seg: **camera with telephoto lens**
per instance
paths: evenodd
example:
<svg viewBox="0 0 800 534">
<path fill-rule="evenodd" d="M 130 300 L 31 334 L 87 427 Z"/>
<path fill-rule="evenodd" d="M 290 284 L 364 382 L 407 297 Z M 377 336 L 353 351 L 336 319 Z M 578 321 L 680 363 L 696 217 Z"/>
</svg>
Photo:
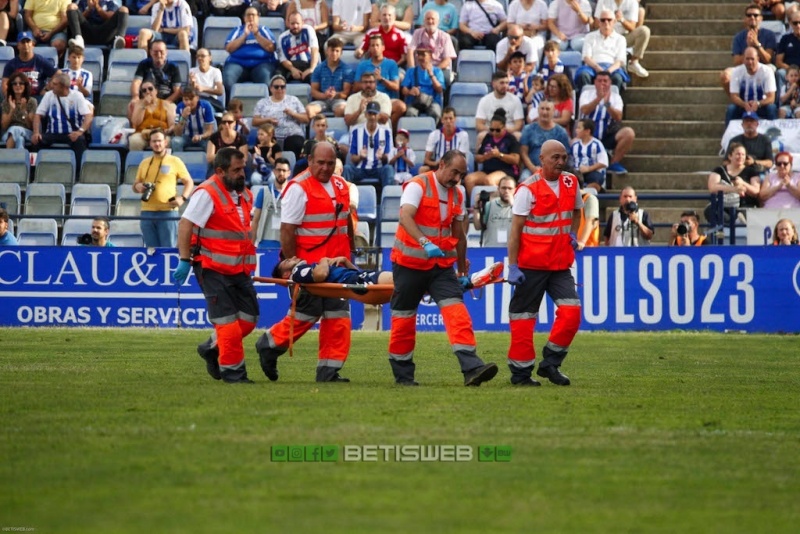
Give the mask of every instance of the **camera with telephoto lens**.
<svg viewBox="0 0 800 534">
<path fill-rule="evenodd" d="M 155 189 L 155 183 L 146 182 L 142 184 L 146 190 L 142 193 L 141 200 L 144 202 L 148 202 L 152 196 Z"/>
<path fill-rule="evenodd" d="M 628 213 L 634 213 L 638 211 L 639 207 L 636 201 L 631 201 L 626 204 L 625 203 L 624 210 Z"/>
<path fill-rule="evenodd" d="M 486 205 L 490 200 L 490 192 L 486 190 L 479 191 L 478 204 L 478 209 L 481 213 L 485 210 Z"/>
<path fill-rule="evenodd" d="M 92 235 L 88 233 L 87 233 L 80 235 L 77 239 L 77 244 L 80 245 L 92 245 L 93 243 Z"/>
<path fill-rule="evenodd" d="M 685 222 L 680 222 L 677 227 L 676 231 L 679 236 L 684 236 L 688 234 L 691 228 L 690 227 L 689 223 Z"/>
</svg>

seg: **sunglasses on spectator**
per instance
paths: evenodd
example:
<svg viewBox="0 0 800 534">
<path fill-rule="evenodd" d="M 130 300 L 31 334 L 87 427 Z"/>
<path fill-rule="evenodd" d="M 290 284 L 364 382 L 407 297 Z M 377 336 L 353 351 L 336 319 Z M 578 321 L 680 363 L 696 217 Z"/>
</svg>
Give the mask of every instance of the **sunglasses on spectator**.
<svg viewBox="0 0 800 534">
<path fill-rule="evenodd" d="M 286 88 L 286 85 L 273 85 L 272 88 L 274 89 L 278 89 L 282 90 Z"/>
<path fill-rule="evenodd" d="M 791 165 L 791 163 L 787 161 L 779 161 L 781 162 L 776 162 L 776 165 L 779 166 L 787 166 Z"/>
<path fill-rule="evenodd" d="M 142 90 L 146 92 L 150 92 L 155 90 L 156 89 L 152 86 L 147 86 L 149 87 L 143 87 Z"/>
<path fill-rule="evenodd" d="M 221 123 L 224 124 L 232 124 L 236 121 L 230 120 L 222 120 Z"/>
<path fill-rule="evenodd" d="M 24 86 L 25 84 L 24 82 L 20 81 L 15 81 L 10 84 L 13 86 Z"/>
<path fill-rule="evenodd" d="M 795 21 L 791 21 L 791 25 L 800 25 L 800 20 L 793 20 Z"/>
<path fill-rule="evenodd" d="M 508 38 L 511 40 L 516 40 L 521 38 L 522 36 L 513 35 L 509 35 Z"/>
<path fill-rule="evenodd" d="M 610 22 L 614 20 L 615 19 L 609 18 L 600 18 L 599 20 L 602 22 Z"/>
<path fill-rule="evenodd" d="M 490 128 L 489 131 L 494 133 L 498 133 L 502 131 L 502 128 Z"/>
</svg>

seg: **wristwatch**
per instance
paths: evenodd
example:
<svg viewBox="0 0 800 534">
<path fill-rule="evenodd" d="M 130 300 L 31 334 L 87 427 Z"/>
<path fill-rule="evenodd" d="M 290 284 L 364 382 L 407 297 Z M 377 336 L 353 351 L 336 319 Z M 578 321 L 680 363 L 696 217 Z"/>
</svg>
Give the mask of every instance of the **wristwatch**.
<svg viewBox="0 0 800 534">
<path fill-rule="evenodd" d="M 420 245 L 424 247 L 426 244 L 430 243 L 430 240 L 426 237 L 422 236 L 418 241 Z"/>
</svg>

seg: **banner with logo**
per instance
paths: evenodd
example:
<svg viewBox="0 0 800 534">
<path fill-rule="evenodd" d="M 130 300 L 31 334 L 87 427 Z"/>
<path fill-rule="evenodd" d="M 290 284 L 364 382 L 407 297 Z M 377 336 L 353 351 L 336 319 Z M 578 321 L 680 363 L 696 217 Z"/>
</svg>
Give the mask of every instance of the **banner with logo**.
<svg viewBox="0 0 800 534">
<path fill-rule="evenodd" d="M 800 247 L 753 246 L 749 247 L 721 246 L 717 247 L 687 247 L 595 248 L 579 253 L 575 267 L 577 287 L 583 306 L 582 330 L 736 330 L 752 332 L 800 332 Z M 124 248 L 60 247 L 8 247 L 0 249 L 0 326 L 82 326 L 210 328 L 204 298 L 193 276 L 179 293 L 169 277 L 179 262 L 173 251 L 148 255 L 144 249 Z M 514 289 L 506 284 L 496 284 L 464 296 L 476 330 L 508 331 L 508 303 Z M 269 284 L 257 284 L 260 306 L 259 329 L 267 328 L 285 316 L 290 305 L 287 289 Z M 423 301 L 418 308 L 417 325 L 419 331 L 444 331 L 443 320 L 435 303 Z M 505 249 L 469 249 L 469 257 L 473 272 L 497 261 L 506 261 Z M 554 305 L 546 298 L 539 310 L 538 330 L 548 331 L 554 319 Z M 277 258 L 277 251 L 259 251 L 258 275 L 269 276 Z M 363 305 L 350 301 L 354 330 L 364 323 Z M 390 329 L 390 306 L 383 305 L 382 328 Z M 389 269 L 387 249 L 382 262 Z"/>
</svg>

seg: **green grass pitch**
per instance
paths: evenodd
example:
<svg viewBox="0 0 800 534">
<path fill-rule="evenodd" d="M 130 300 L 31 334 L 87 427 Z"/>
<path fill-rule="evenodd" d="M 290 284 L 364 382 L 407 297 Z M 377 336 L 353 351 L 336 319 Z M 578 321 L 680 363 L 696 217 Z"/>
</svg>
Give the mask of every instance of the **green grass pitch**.
<svg viewBox="0 0 800 534">
<path fill-rule="evenodd" d="M 281 381 L 269 383 L 259 368 L 254 335 L 246 340 L 248 371 L 257 384 L 233 386 L 211 381 L 194 349 L 204 331 L 83 329 L 0 329 L 0 527 L 39 532 L 110 533 L 237 532 L 414 533 L 791 533 L 800 525 L 800 358 L 797 336 L 685 333 L 579 333 L 563 368 L 574 384 L 570 387 L 512 388 L 505 362 L 508 334 L 478 333 L 479 353 L 502 369 L 495 380 L 478 388 L 466 388 L 444 334 L 419 334 L 416 357 L 419 388 L 394 387 L 386 355 L 388 333 L 354 333 L 351 355 L 342 373 L 353 380 L 351 384 L 315 384 L 317 334 L 310 334 L 296 345 L 294 358 L 280 358 Z M 374 462 L 343 461 L 346 445 L 462 445 L 477 453 L 473 460 L 458 462 L 403 462 L 381 456 Z M 339 456 L 336 462 L 272 462 L 272 446 L 287 446 L 333 445 Z M 510 461 L 478 462 L 479 446 L 510 447 Z"/>
</svg>

